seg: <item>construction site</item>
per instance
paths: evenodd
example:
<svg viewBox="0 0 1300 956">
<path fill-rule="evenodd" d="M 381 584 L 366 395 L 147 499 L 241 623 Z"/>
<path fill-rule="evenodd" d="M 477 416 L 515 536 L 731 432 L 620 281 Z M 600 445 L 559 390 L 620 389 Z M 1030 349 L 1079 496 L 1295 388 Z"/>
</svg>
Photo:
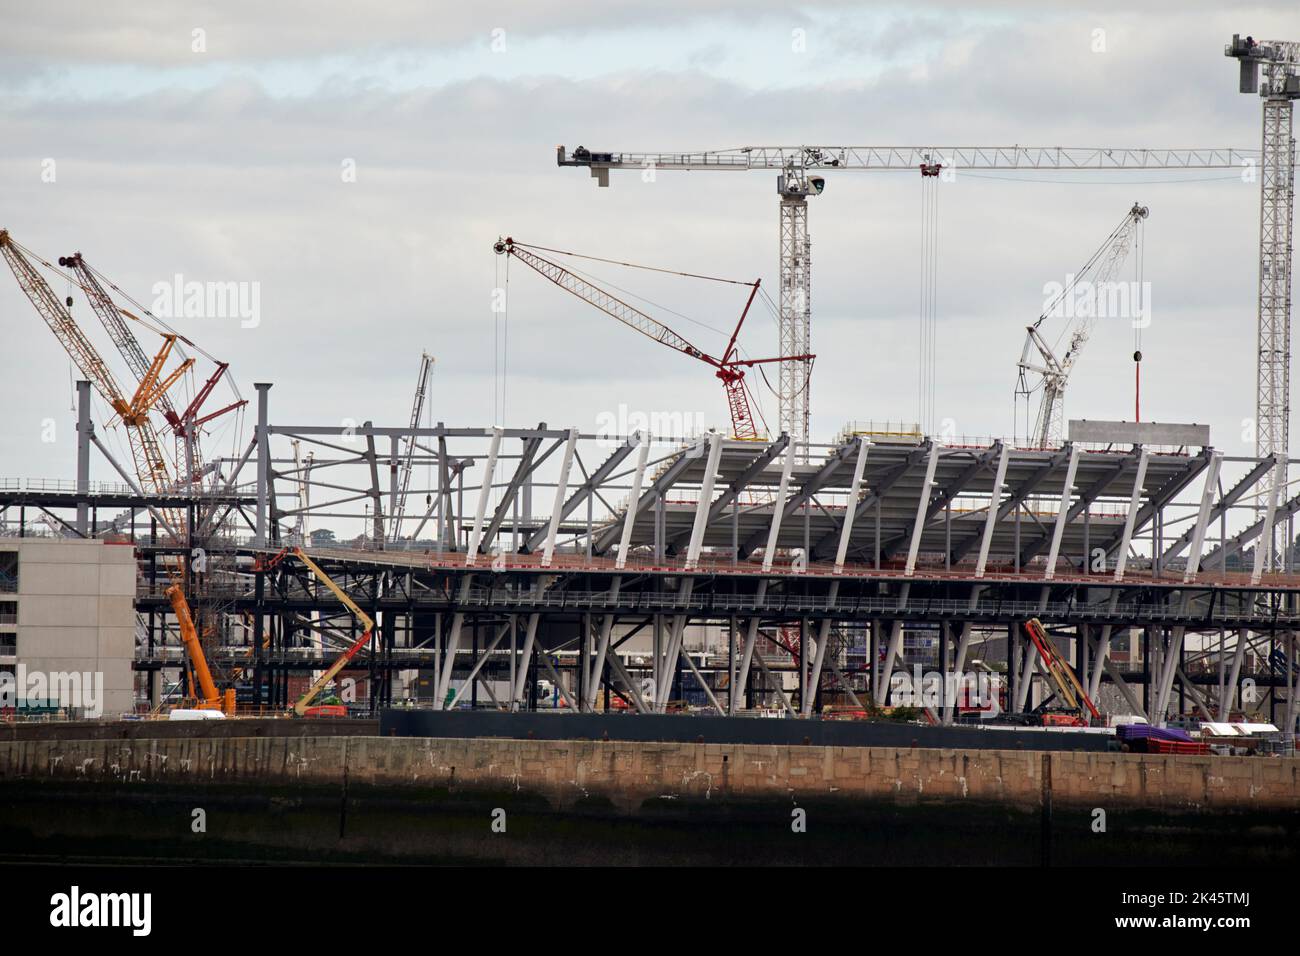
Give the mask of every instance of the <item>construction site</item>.
<svg viewBox="0 0 1300 956">
<path fill-rule="evenodd" d="M 1300 44 L 1233 36 L 1225 51 L 1242 93 L 1263 104 L 1259 147 L 1159 148 L 785 146 L 649 154 L 564 146 L 533 161 L 605 189 L 652 167 L 670 192 L 676 171 L 761 173 L 777 186 L 779 288 L 731 280 L 742 300 L 724 350 L 697 347 L 649 304 L 584 272 L 591 262 L 669 274 L 661 265 L 624 263 L 615 243 L 561 252 L 544 236 L 480 236 L 483 259 L 514 270 L 511 297 L 551 297 L 623 325 L 629 351 L 675 349 L 684 372 L 720 381 L 716 425 L 682 434 L 645 429 L 590 431 L 543 421 L 441 421 L 436 341 L 390 363 L 413 387 L 410 409 L 374 408 L 359 422 L 285 420 L 276 396 L 302 386 L 289 367 L 278 381 L 241 383 L 239 355 L 218 357 L 114 283 L 109 257 L 23 246 L 21 231 L 0 231 L 0 252 L 32 310 L 8 324 L 53 333 L 77 368 L 76 475 L 0 482 L 0 667 L 16 690 L 2 709 L 16 747 L 83 738 L 50 725 L 188 720 L 185 740 L 238 736 L 243 721 L 274 738 L 331 722 L 325 736 L 634 741 L 933 748 L 1058 753 L 1057 760 L 1148 754 L 1261 763 L 1294 757 L 1299 715 L 1300 478 L 1289 458 L 1294 165 L 1293 102 L 1300 97 Z M 1113 231 L 1088 240 L 999 380 L 1015 392 L 1017 435 L 947 435 L 924 397 L 936 330 L 923 300 L 920 354 L 921 402 L 915 422 L 847 421 L 836 434 L 812 434 L 810 408 L 817 348 L 810 209 L 841 174 L 911 170 L 929 196 L 953 169 L 1118 178 L 1160 170 L 1236 171 L 1258 169 L 1259 248 L 1239 251 L 1258 273 L 1257 350 L 1253 455 L 1225 454 L 1194 401 L 1181 421 L 1143 418 L 1140 348 L 1133 354 L 1133 417 L 1104 421 L 1065 401 L 1070 382 L 1088 374 L 1087 343 L 1100 315 L 1141 315 L 1143 303 L 1113 298 L 1140 289 L 1145 222 L 1161 211 L 1138 200 L 1117 205 Z M 778 353 L 754 358 L 745 348 L 747 316 L 769 309 L 780 329 Z M 103 690 L 94 701 L 25 677 L 59 672 L 102 673 Z M 1270 806 L 1293 809 L 1294 794 L 1276 793 Z M 24 759 L 15 749 L 5 765 L 21 776 Z"/>
</svg>

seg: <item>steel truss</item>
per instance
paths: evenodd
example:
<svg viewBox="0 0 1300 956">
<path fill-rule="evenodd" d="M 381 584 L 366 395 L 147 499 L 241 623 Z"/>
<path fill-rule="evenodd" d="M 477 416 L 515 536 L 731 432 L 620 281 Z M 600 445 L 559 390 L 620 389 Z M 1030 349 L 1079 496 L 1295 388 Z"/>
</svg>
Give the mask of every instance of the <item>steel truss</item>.
<svg viewBox="0 0 1300 956">
<path fill-rule="evenodd" d="M 1158 718 L 1193 707 L 1221 713 L 1243 681 L 1252 680 L 1290 708 L 1286 674 L 1274 651 L 1289 653 L 1300 585 L 1290 548 L 1272 571 L 1262 547 L 1300 511 L 1283 458 L 1231 458 L 1209 448 L 1101 447 L 1020 448 L 995 439 L 961 446 L 847 433 L 834 445 L 810 445 L 807 463 L 785 435 L 768 444 L 707 436 L 591 435 L 572 429 L 276 425 L 268 416 L 268 386 L 259 386 L 259 429 L 243 456 L 220 463 L 227 491 L 204 502 L 204 514 L 223 516 L 208 543 L 215 564 L 203 587 L 218 615 L 213 666 L 269 707 L 289 704 L 289 678 L 322 669 L 356 629 L 334 599 L 288 562 L 270 572 L 256 570 L 254 558 L 289 542 L 305 516 L 316 533 L 307 550 L 379 624 L 354 673 L 368 679 L 372 707 L 427 685 L 429 706 L 535 706 L 534 689 L 547 680 L 572 709 L 589 710 L 622 696 L 635 710 L 669 711 L 686 689 L 722 713 L 767 705 L 809 717 L 827 700 L 887 702 L 891 675 L 910 663 L 909 634 L 931 633 L 940 666 L 960 671 L 976 658 L 1003 666 L 1013 710 L 1033 707 L 1038 680 L 1019 625 L 1038 616 L 1091 688 L 1114 687 L 1132 706 Z M 79 489 L 0 488 L 0 523 L 33 534 L 35 514 L 91 511 L 87 535 L 101 528 L 101 508 L 198 507 L 196 502 L 87 487 Z M 143 632 L 137 666 L 150 672 L 177 667 L 179 649 L 162 595 L 169 542 L 136 535 L 146 581 L 138 600 Z M 402 487 L 397 471 L 409 461 L 412 475 L 403 509 L 410 536 L 391 542 L 385 533 Z M 307 468 L 293 441 L 312 449 Z M 958 719 L 949 705 L 938 719 Z"/>
</svg>

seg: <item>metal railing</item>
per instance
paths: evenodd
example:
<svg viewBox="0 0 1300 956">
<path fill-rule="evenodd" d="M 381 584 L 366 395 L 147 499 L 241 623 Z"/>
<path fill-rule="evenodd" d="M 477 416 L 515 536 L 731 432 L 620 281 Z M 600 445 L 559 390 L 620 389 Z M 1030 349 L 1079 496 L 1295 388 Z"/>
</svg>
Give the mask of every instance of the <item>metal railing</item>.
<svg viewBox="0 0 1300 956">
<path fill-rule="evenodd" d="M 694 594 L 688 599 L 677 594 L 621 592 L 616 598 L 608 591 L 549 591 L 536 594 L 530 589 L 515 590 L 471 588 L 463 602 L 455 602 L 459 605 L 502 608 L 607 609 L 625 611 L 706 612 L 721 613 L 747 611 L 791 612 L 852 617 L 905 617 L 921 615 L 971 619 L 994 617 L 1004 619 L 1027 619 L 1033 617 L 1162 620 L 1192 620 L 1204 617 L 1203 612 L 1181 610 L 1180 602 L 1166 605 L 1154 604 L 1118 603 L 1112 608 L 1108 600 L 1090 603 L 1021 601 L 980 601 L 973 605 L 967 599 L 922 599 L 900 603 L 897 599 L 869 597 L 829 601 L 826 596 L 788 594 L 757 600 L 751 596 L 731 594 Z M 1300 612 L 1265 614 L 1253 609 L 1237 611 L 1221 608 L 1215 615 L 1216 621 L 1258 621 L 1263 617 L 1280 622 L 1300 622 Z"/>
<path fill-rule="evenodd" d="M 94 481 L 87 483 L 86 494 L 91 495 L 107 495 L 141 497 L 190 497 L 198 499 L 208 497 L 255 496 L 255 485 L 248 483 L 236 486 L 219 494 L 210 488 L 184 489 L 160 492 L 149 490 L 138 490 L 125 483 Z M 77 482 L 73 479 L 49 478 L 0 478 L 0 492 L 37 492 L 74 494 L 78 492 Z"/>
</svg>

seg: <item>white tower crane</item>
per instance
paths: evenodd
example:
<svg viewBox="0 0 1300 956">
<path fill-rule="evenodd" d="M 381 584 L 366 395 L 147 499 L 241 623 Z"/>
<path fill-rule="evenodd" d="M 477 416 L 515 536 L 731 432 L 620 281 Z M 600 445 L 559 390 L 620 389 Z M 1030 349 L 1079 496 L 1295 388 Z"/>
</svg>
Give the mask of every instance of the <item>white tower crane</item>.
<svg viewBox="0 0 1300 956">
<path fill-rule="evenodd" d="M 596 152 L 580 146 L 569 152 L 562 146 L 557 147 L 557 165 L 587 167 L 599 186 L 608 186 L 610 169 L 704 171 L 776 171 L 780 206 L 780 355 L 812 355 L 810 328 L 810 242 L 807 218 L 807 197 L 821 193 L 826 183 L 820 173 L 829 170 L 917 170 L 926 177 L 954 170 L 1049 170 L 1109 171 L 1124 170 L 1238 168 L 1255 160 L 1247 152 L 1231 149 L 1165 149 L 993 147 L 751 146 L 697 152 Z M 783 363 L 780 379 L 780 427 L 801 455 L 806 453 L 809 431 L 809 390 L 810 360 Z"/>
<path fill-rule="evenodd" d="M 1132 250 L 1139 227 L 1149 214 L 1148 207 L 1135 203 L 1105 241 L 1053 299 L 1034 323 L 1029 327 L 1019 363 L 1019 382 L 1016 394 L 1027 397 L 1041 388 L 1042 395 L 1035 423 L 1028 437 L 1039 448 L 1057 446 L 1063 438 L 1063 400 L 1070 372 L 1087 342 L 1106 301 L 1108 285 L 1114 280 Z M 1074 320 L 1065 353 L 1059 359 L 1039 329 L 1045 320 L 1063 314 Z"/>
<path fill-rule="evenodd" d="M 1258 310 L 1258 358 L 1256 440 L 1256 457 L 1288 454 L 1290 406 L 1290 323 L 1292 232 L 1294 201 L 1295 141 L 1292 133 L 1293 103 L 1300 95 L 1300 42 L 1259 41 L 1234 35 L 1224 54 L 1240 61 L 1240 92 L 1257 93 L 1262 97 L 1263 123 L 1260 177 L 1261 197 Z M 1261 65 L 1264 73 L 1264 84 L 1259 83 Z"/>
</svg>

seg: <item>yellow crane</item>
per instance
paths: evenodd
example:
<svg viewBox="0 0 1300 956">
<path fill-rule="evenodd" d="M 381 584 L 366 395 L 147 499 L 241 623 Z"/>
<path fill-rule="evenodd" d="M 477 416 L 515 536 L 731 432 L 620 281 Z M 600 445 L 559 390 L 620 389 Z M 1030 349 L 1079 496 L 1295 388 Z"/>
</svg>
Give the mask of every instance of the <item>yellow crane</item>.
<svg viewBox="0 0 1300 956">
<path fill-rule="evenodd" d="M 1074 671 L 1053 644 L 1041 622 L 1035 617 L 1024 623 L 1024 628 L 1040 657 L 1046 670 L 1056 687 L 1058 697 L 1067 709 L 1082 714 L 1085 706 L 1093 719 L 1100 719 L 1100 713 L 1080 683 Z"/>
<path fill-rule="evenodd" d="M 375 625 L 373 619 L 306 554 L 300 548 L 292 547 L 284 549 L 269 559 L 258 563 L 259 570 L 269 570 L 289 556 L 298 558 L 317 579 L 329 589 L 339 600 L 363 625 L 363 634 L 345 650 L 322 674 L 295 703 L 293 710 L 297 716 L 305 716 L 312 702 L 335 677 L 369 642 Z"/>
<path fill-rule="evenodd" d="M 162 453 L 149 411 L 166 396 L 167 391 L 193 363 L 188 359 L 171 373 L 163 376 L 164 366 L 175 344 L 176 336 L 164 336 L 165 342 L 132 396 L 128 400 L 110 369 L 93 344 L 27 257 L 24 250 L 6 230 L 0 229 L 0 252 L 14 275 L 21 289 L 81 371 L 125 425 L 137 476 L 143 493 L 161 494 L 172 491 L 171 469 Z M 158 511 L 170 533 L 183 540 L 185 515 L 181 509 L 165 508 Z"/>
<path fill-rule="evenodd" d="M 117 304 L 104 287 L 105 283 L 120 293 L 120 289 L 88 263 L 80 252 L 58 258 L 59 267 L 72 270 L 72 280 L 79 286 L 113 343 L 140 385 L 132 401 L 136 414 L 142 408 L 146 411 L 156 405 L 173 432 L 177 443 L 176 456 L 177 472 L 183 486 L 195 481 L 195 474 L 184 474 L 187 462 L 192 463 L 196 472 L 201 465 L 202 450 L 196 440 L 201 426 L 219 416 L 242 407 L 247 403 L 236 395 L 236 400 L 215 411 L 202 412 L 203 406 L 228 369 L 228 363 L 219 362 L 192 341 L 172 331 L 164 332 L 150 326 L 137 315 Z M 179 342 L 198 351 L 214 362 L 216 370 L 194 395 L 189 405 L 178 410 L 167 391 L 175 380 L 194 366 L 194 360 L 187 360 L 158 386 L 162 367 L 161 362 Z M 165 339 L 163 351 L 152 360 L 147 356 L 127 323 L 127 319 L 152 329 Z M 140 309 L 157 323 L 156 316 Z"/>
</svg>

